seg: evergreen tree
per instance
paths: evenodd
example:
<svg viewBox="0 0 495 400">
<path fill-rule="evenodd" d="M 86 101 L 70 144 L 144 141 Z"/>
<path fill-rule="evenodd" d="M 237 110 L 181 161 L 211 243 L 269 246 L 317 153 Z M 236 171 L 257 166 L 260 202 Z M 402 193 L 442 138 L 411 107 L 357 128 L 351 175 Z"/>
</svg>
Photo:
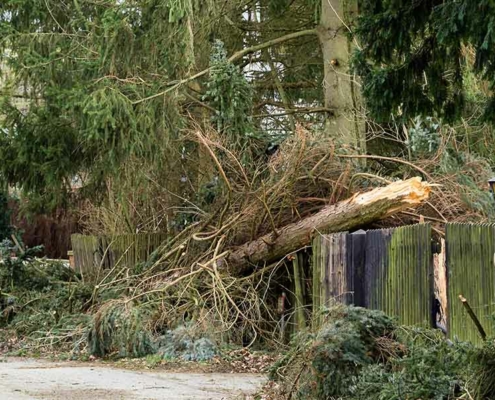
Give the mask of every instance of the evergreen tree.
<svg viewBox="0 0 495 400">
<path fill-rule="evenodd" d="M 409 118 L 419 115 L 436 116 L 453 121 L 460 116 L 465 106 L 466 70 L 473 71 L 479 79 L 488 81 L 492 88 L 495 81 L 495 32 L 493 28 L 495 21 L 495 3 L 489 0 L 472 1 L 464 0 L 401 1 L 379 0 L 362 0 L 360 4 L 360 14 L 355 31 L 361 48 L 355 55 L 355 69 L 364 80 L 362 90 L 368 108 L 376 119 L 386 121 L 398 116 Z M 485 105 L 485 119 L 495 120 L 495 104 L 492 97 Z M 469 48 L 475 51 L 474 63 L 470 64 L 464 54 Z"/>
<path fill-rule="evenodd" d="M 3 0 L 0 5 L 0 63 L 3 67 L 1 97 L 2 133 L 0 137 L 0 174 L 11 184 L 21 186 L 26 192 L 37 195 L 41 203 L 57 204 L 69 194 L 74 181 L 81 182 L 87 193 L 99 193 L 108 177 L 120 179 L 122 166 L 131 161 L 142 167 L 132 169 L 177 171 L 177 161 L 184 145 L 182 131 L 190 125 L 213 119 L 218 126 L 228 120 L 249 122 L 240 136 L 249 136 L 251 132 L 265 132 L 265 140 L 280 140 L 293 130 L 296 121 L 309 122 L 326 127 L 328 134 L 347 143 L 359 146 L 363 131 L 355 111 L 359 106 L 353 78 L 348 73 L 349 49 L 353 47 L 348 35 L 346 20 L 352 20 L 352 1 L 336 0 L 250 0 L 218 2 L 214 0 L 79 0 L 72 2 L 53 0 Z M 226 64 L 234 64 L 245 77 L 237 81 L 238 88 L 225 95 L 222 104 L 213 96 L 215 77 L 218 67 L 209 68 L 216 39 L 225 43 Z M 27 102 L 25 110 L 19 110 L 11 100 L 22 96 Z M 179 179 L 169 174 L 170 182 Z"/>
</svg>

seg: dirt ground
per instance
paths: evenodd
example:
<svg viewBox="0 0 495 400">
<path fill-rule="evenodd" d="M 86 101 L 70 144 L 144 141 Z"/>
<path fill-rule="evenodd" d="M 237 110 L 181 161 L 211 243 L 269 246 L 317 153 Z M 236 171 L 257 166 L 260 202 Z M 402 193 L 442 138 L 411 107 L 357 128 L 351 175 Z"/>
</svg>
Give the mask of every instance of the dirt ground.
<svg viewBox="0 0 495 400">
<path fill-rule="evenodd" d="M 56 362 L 12 358 L 0 359 L 0 399 L 5 400 L 78 400 L 82 399 L 107 400 L 148 399 L 146 400 L 164 399 L 177 400 L 250 399 L 252 394 L 262 385 L 265 379 L 262 375 L 246 374 L 195 373 L 159 371 L 132 371 L 109 366 L 70 362 Z"/>
</svg>

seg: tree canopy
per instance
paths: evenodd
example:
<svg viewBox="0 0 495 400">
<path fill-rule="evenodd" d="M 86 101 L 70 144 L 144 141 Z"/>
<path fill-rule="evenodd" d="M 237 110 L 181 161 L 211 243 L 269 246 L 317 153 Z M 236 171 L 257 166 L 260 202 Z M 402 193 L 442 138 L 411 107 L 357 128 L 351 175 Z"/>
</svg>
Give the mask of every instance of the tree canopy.
<svg viewBox="0 0 495 400">
<path fill-rule="evenodd" d="M 3 66 L 2 111 L 3 118 L 1 142 L 2 175 L 9 183 L 20 185 L 27 191 L 51 198 L 67 193 L 75 177 L 91 191 L 131 157 L 145 164 L 158 162 L 162 166 L 178 155 L 182 130 L 195 120 L 213 119 L 216 126 L 240 135 L 239 122 L 248 117 L 252 120 L 248 131 L 268 129 L 272 135 L 285 135 L 293 126 L 294 118 L 304 121 L 325 114 L 321 82 L 323 62 L 314 29 L 318 22 L 319 4 L 314 0 L 281 1 L 275 0 L 258 2 L 174 0 L 110 0 L 62 2 L 55 0 L 5 0 L 0 6 L 0 62 Z M 15 97 L 24 97 L 28 105 L 23 113 L 11 103 Z M 244 78 L 233 83 L 230 63 L 236 63 Z M 219 56 L 224 58 L 225 66 L 209 69 L 210 61 Z M 216 43 L 225 43 L 221 55 Z"/>
<path fill-rule="evenodd" d="M 374 117 L 383 121 L 399 115 L 409 118 L 419 115 L 438 116 L 451 121 L 461 116 L 465 106 L 466 70 L 474 72 L 479 79 L 487 81 L 492 89 L 495 81 L 495 34 L 493 30 L 495 19 L 495 4 L 489 0 L 473 2 L 465 0 L 402 1 L 376 0 L 363 0 L 360 4 L 360 15 L 354 30 L 361 47 L 354 57 L 355 69 L 363 79 L 362 91 L 368 108 Z M 492 122 L 495 118 L 493 96 L 485 106 L 485 117 Z M 467 56 L 472 50 L 474 57 Z"/>
<path fill-rule="evenodd" d="M 172 182 L 199 180 L 183 176 L 186 169 L 199 176 L 197 148 L 190 141 L 189 131 L 211 125 L 252 157 L 261 156 L 263 146 L 279 143 L 292 134 L 297 123 L 308 124 L 356 152 L 365 153 L 371 125 L 377 122 L 406 121 L 421 115 L 452 121 L 461 116 L 466 106 L 466 82 L 473 74 L 478 81 L 494 82 L 493 21 L 494 7 L 489 0 L 480 1 L 474 7 L 466 1 L 312 0 L 207 1 L 191 0 L 78 0 L 70 3 L 56 0 L 4 0 L 0 6 L 1 121 L 0 152 L 0 177 L 37 198 L 40 204 L 55 204 L 67 197 L 75 183 L 82 186 L 82 194 L 99 195 L 109 181 L 158 170 L 170 191 Z M 487 102 L 485 117 L 493 120 L 493 102 Z M 14 102 L 21 97 L 27 106 L 20 109 Z M 361 93 L 367 106 L 362 108 Z M 350 53 L 354 67 L 350 70 Z"/>
</svg>

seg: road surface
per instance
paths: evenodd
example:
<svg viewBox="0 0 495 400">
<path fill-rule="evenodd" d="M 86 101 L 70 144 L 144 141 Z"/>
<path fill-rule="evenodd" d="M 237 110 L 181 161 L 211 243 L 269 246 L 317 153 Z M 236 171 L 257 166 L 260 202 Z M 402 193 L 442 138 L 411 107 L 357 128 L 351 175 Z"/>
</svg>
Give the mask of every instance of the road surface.
<svg viewBox="0 0 495 400">
<path fill-rule="evenodd" d="M 59 363 L 39 360 L 7 359 L 0 359 L 0 399 L 5 400 L 80 400 L 84 399 L 105 400 L 154 399 L 187 400 L 240 399 L 249 398 L 264 382 L 263 375 L 245 374 L 224 374 L 180 373 L 153 371 L 134 371 L 93 364 Z"/>
</svg>

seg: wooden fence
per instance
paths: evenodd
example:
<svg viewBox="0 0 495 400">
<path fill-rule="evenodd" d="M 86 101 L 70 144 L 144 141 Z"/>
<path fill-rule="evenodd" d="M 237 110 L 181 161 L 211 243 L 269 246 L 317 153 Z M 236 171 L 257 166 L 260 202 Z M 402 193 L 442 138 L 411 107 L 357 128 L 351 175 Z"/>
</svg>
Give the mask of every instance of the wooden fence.
<svg viewBox="0 0 495 400">
<path fill-rule="evenodd" d="M 447 224 L 445 241 L 446 245 L 447 297 L 447 326 L 450 337 L 480 343 L 480 336 L 474 324 L 467 314 L 458 296 L 462 295 L 466 298 L 478 317 L 488 335 L 494 335 L 492 315 L 495 311 L 495 225 L 453 224 Z"/>
<path fill-rule="evenodd" d="M 107 236 L 91 236 L 76 234 L 71 236 L 72 249 L 74 254 L 74 262 L 76 271 L 85 273 L 89 273 L 97 268 L 111 268 L 118 264 L 124 266 L 133 266 L 140 262 L 146 261 L 149 257 L 168 237 L 166 233 L 146 233 L 142 234 L 138 234 L 120 235 L 111 237 Z"/>
<path fill-rule="evenodd" d="M 400 322 L 407 325 L 428 325 L 432 318 L 432 308 L 433 294 L 431 228 L 428 224 L 423 224 L 391 229 L 370 231 L 366 235 L 365 260 L 365 307 L 382 310 L 388 314 L 398 317 Z"/>
<path fill-rule="evenodd" d="M 444 324 L 450 338 L 480 343 L 481 339 L 478 330 L 459 299 L 460 294 L 465 297 L 480 320 L 488 335 L 495 335 L 494 323 L 495 307 L 495 224 L 447 224 L 445 239 L 436 245 L 432 240 L 431 228 L 427 223 L 404 227 L 364 232 L 321 235 L 314 239 L 312 260 L 313 276 L 313 310 L 329 304 L 330 298 L 348 304 L 382 310 L 407 325 L 433 325 L 437 321 Z"/>
<path fill-rule="evenodd" d="M 327 305 L 331 299 L 348 304 L 352 304 L 373 309 L 379 309 L 397 317 L 401 323 L 427 325 L 431 319 L 432 290 L 433 284 L 431 270 L 432 266 L 431 227 L 426 224 L 422 224 L 393 229 L 376 230 L 367 232 L 361 231 L 352 234 L 344 233 L 321 235 L 315 238 L 313 245 L 313 277 L 314 287 L 320 288 L 314 291 L 313 302 L 315 309 Z"/>
</svg>

